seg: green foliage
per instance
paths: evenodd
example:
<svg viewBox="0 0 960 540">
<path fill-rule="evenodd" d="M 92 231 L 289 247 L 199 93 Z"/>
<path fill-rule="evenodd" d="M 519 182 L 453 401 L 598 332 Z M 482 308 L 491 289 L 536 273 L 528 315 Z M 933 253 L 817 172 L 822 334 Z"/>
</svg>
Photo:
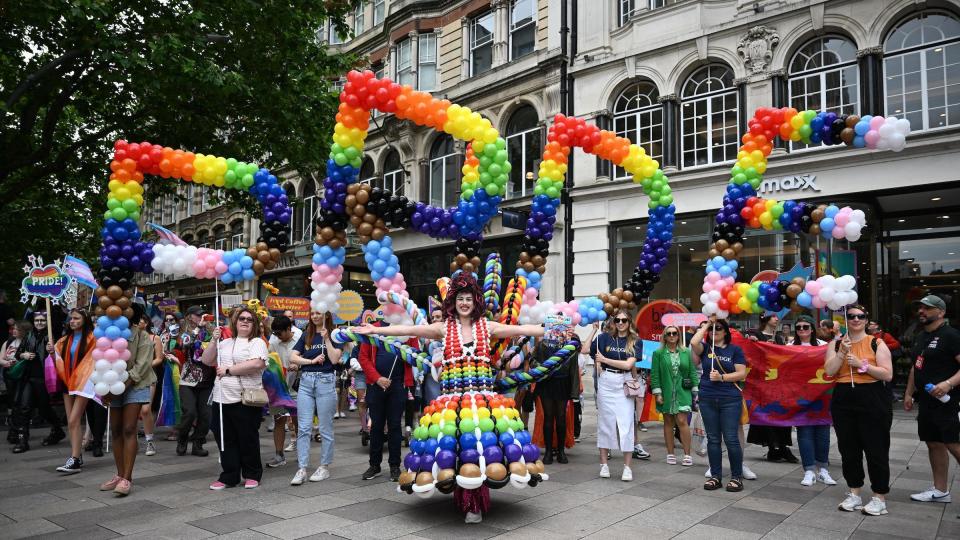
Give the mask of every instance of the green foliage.
<svg viewBox="0 0 960 540">
<path fill-rule="evenodd" d="M 95 264 L 113 139 L 145 141 L 254 162 L 271 169 L 323 171 L 338 102 L 331 82 L 358 63 L 351 55 L 330 54 L 319 39 L 331 19 L 342 35 L 348 33 L 344 18 L 356 2 L 338 1 L 220 0 L 213 1 L 59 0 L 14 0 L 0 6 L 0 157 L 0 289 L 16 289 L 26 253 L 36 253 L 50 260 L 71 252 Z M 172 191 L 172 181 L 150 181 L 147 197 Z M 244 204 L 238 193 L 219 193 L 230 204 Z"/>
</svg>

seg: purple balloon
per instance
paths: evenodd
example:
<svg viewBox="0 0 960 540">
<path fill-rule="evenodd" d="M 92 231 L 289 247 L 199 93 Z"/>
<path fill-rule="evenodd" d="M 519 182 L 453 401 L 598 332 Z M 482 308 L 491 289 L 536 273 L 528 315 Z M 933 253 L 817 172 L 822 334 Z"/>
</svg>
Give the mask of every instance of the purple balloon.
<svg viewBox="0 0 960 540">
<path fill-rule="evenodd" d="M 489 446 L 484 449 L 483 454 L 487 464 L 494 463 L 502 463 L 503 459 L 503 453 L 498 446 Z"/>
<path fill-rule="evenodd" d="M 407 469 L 415 471 L 419 470 L 420 458 L 416 455 L 412 453 L 408 453 L 404 460 L 404 464 Z"/>
<path fill-rule="evenodd" d="M 434 456 L 429 454 L 425 454 L 420 457 L 420 466 L 421 470 L 428 471 L 432 470 L 433 465 L 435 460 Z"/>
<path fill-rule="evenodd" d="M 521 448 L 515 444 L 510 444 L 503 449 L 505 453 L 508 461 L 512 463 L 518 461 L 521 457 L 523 453 Z"/>
<path fill-rule="evenodd" d="M 464 463 L 479 463 L 479 452 L 475 449 L 471 449 L 467 449 L 461 450 L 460 455 L 460 460 Z"/>
<path fill-rule="evenodd" d="M 440 450 L 437 454 L 435 458 L 439 468 L 445 469 L 454 468 L 456 464 L 456 456 L 454 452 L 450 450 Z"/>
<path fill-rule="evenodd" d="M 540 458 L 540 451 L 538 447 L 532 444 L 527 444 L 523 446 L 523 456 L 527 462 L 533 462 Z"/>
</svg>

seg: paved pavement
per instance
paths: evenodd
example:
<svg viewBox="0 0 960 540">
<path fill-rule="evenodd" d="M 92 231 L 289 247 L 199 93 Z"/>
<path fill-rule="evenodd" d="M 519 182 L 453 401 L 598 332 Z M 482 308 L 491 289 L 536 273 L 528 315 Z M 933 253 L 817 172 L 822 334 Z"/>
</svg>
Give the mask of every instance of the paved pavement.
<svg viewBox="0 0 960 540">
<path fill-rule="evenodd" d="M 480 525 L 464 525 L 449 495 L 425 500 L 398 492 L 383 477 L 365 482 L 359 478 L 366 465 L 365 449 L 360 445 L 356 415 L 336 421 L 336 454 L 331 480 L 295 487 L 287 484 L 295 471 L 295 456 L 288 454 L 289 465 L 266 471 L 260 489 L 211 492 L 206 488 L 219 471 L 215 452 L 209 458 L 176 457 L 173 442 L 159 441 L 156 457 L 137 456 L 133 494 L 123 499 L 95 488 L 114 473 L 111 455 L 96 459 L 88 457 L 84 472 L 66 478 L 53 471 L 69 453 L 65 443 L 46 449 L 38 444 L 45 430 L 34 431 L 35 448 L 26 454 L 0 453 L 0 540 L 30 537 L 84 539 L 129 536 L 139 538 L 406 538 L 450 539 L 498 538 L 546 540 L 568 538 L 813 539 L 960 539 L 960 502 L 947 505 L 909 502 L 909 494 L 930 486 L 930 471 L 925 451 L 917 445 L 914 420 L 901 411 L 893 424 L 891 456 L 892 483 L 887 516 L 871 517 L 835 510 L 844 493 L 843 486 L 800 487 L 800 466 L 763 462 L 763 449 L 752 445 L 746 451 L 747 461 L 760 478 L 746 484 L 743 493 L 703 492 L 704 458 L 696 457 L 696 467 L 669 466 L 663 461 L 665 449 L 658 423 L 642 436 L 653 459 L 635 464 L 633 483 L 619 481 L 620 459 L 612 461 L 613 479 L 598 479 L 593 403 L 587 405 L 583 441 L 569 452 L 570 464 L 549 466 L 550 480 L 533 489 L 493 491 L 493 508 Z M 262 430 L 262 457 L 271 457 L 272 437 Z M 832 473 L 842 482 L 835 444 L 831 449 Z M 960 494 L 960 482 L 951 476 L 953 491 Z M 311 454 L 316 465 L 318 450 L 315 443 Z"/>
</svg>

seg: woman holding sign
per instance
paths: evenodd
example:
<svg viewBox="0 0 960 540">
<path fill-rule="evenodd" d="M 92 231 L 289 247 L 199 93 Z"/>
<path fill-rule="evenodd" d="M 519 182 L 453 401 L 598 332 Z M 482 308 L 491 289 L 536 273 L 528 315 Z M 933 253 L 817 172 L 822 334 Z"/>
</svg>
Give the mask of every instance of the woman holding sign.
<svg viewBox="0 0 960 540">
<path fill-rule="evenodd" d="M 621 480 L 632 481 L 633 477 L 631 468 L 635 423 L 635 395 L 628 395 L 628 384 L 635 379 L 637 357 L 642 357 L 642 345 L 629 313 L 622 309 L 615 312 L 612 319 L 613 325 L 610 330 L 599 335 L 598 339 L 590 344 L 590 353 L 595 359 L 598 372 L 597 400 L 598 406 L 598 436 L 597 445 L 600 450 L 600 478 L 609 478 L 608 454 L 614 448 L 623 452 L 624 464 Z"/>
<path fill-rule="evenodd" d="M 711 475 L 704 485 L 704 490 L 715 490 L 721 488 L 722 468 L 721 442 L 726 444 L 732 477 L 725 487 L 727 491 L 738 492 L 743 490 L 743 453 L 738 434 L 742 405 L 742 391 L 737 383 L 746 379 L 746 359 L 742 349 L 731 343 L 732 336 L 726 320 L 717 320 L 713 316 L 711 321 L 699 329 L 692 339 L 690 345 L 694 353 L 701 361 L 702 369 L 699 397 L 700 409 L 708 439 L 708 453 Z"/>
</svg>

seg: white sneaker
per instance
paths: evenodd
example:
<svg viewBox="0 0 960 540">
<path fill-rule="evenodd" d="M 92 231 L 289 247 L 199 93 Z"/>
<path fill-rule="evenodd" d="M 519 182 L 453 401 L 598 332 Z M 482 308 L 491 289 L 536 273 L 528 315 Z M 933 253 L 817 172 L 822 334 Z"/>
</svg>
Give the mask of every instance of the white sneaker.
<svg viewBox="0 0 960 540">
<path fill-rule="evenodd" d="M 474 524 L 481 523 L 482 519 L 482 514 L 480 513 L 467 512 L 464 521 L 467 524 Z"/>
<path fill-rule="evenodd" d="M 800 483 L 804 486 L 810 487 L 816 483 L 816 477 L 815 473 L 811 470 L 807 470 L 804 472 L 804 476 Z"/>
<path fill-rule="evenodd" d="M 600 475 L 599 473 L 600 478 L 609 478 L 611 477 L 609 467 L 607 464 L 602 464 L 600 470 Z"/>
<path fill-rule="evenodd" d="M 316 482 L 324 480 L 330 477 L 330 473 L 327 466 L 321 465 L 316 470 L 310 477 L 309 480 L 312 482 Z"/>
<path fill-rule="evenodd" d="M 145 455 L 148 456 L 154 456 L 156 453 L 155 445 L 153 440 L 146 441 Z"/>
<path fill-rule="evenodd" d="M 704 475 L 705 478 L 711 478 L 713 477 L 711 468 L 709 466 Z"/>
<path fill-rule="evenodd" d="M 915 501 L 922 502 L 951 503 L 951 496 L 950 492 L 942 492 L 933 487 L 921 493 L 912 494 L 910 498 Z"/>
<path fill-rule="evenodd" d="M 284 452 L 296 452 L 297 448 L 296 441 L 294 440 L 289 443 L 285 448 L 284 446 Z"/>
<path fill-rule="evenodd" d="M 838 506 L 838 510 L 849 512 L 853 512 L 859 509 L 863 509 L 863 505 L 861 497 L 852 493 L 848 493 L 846 497 Z"/>
<path fill-rule="evenodd" d="M 832 477 L 827 469 L 821 468 L 817 476 L 817 480 L 822 483 L 826 485 L 837 485 L 837 483 Z"/>
<path fill-rule="evenodd" d="M 305 468 L 298 469 L 290 483 L 292 485 L 302 485 L 304 482 L 307 473 Z"/>
<path fill-rule="evenodd" d="M 633 477 L 631 468 L 625 465 L 621 476 L 621 480 L 625 482 L 629 482 L 633 480 Z"/>
<path fill-rule="evenodd" d="M 862 507 L 861 512 L 865 515 L 869 515 L 878 516 L 888 514 L 885 502 L 877 497 L 872 497 L 870 502 L 866 505 Z"/>
<path fill-rule="evenodd" d="M 757 475 L 744 463 L 742 466 L 742 475 L 743 479 L 750 480 L 757 480 Z"/>
</svg>

